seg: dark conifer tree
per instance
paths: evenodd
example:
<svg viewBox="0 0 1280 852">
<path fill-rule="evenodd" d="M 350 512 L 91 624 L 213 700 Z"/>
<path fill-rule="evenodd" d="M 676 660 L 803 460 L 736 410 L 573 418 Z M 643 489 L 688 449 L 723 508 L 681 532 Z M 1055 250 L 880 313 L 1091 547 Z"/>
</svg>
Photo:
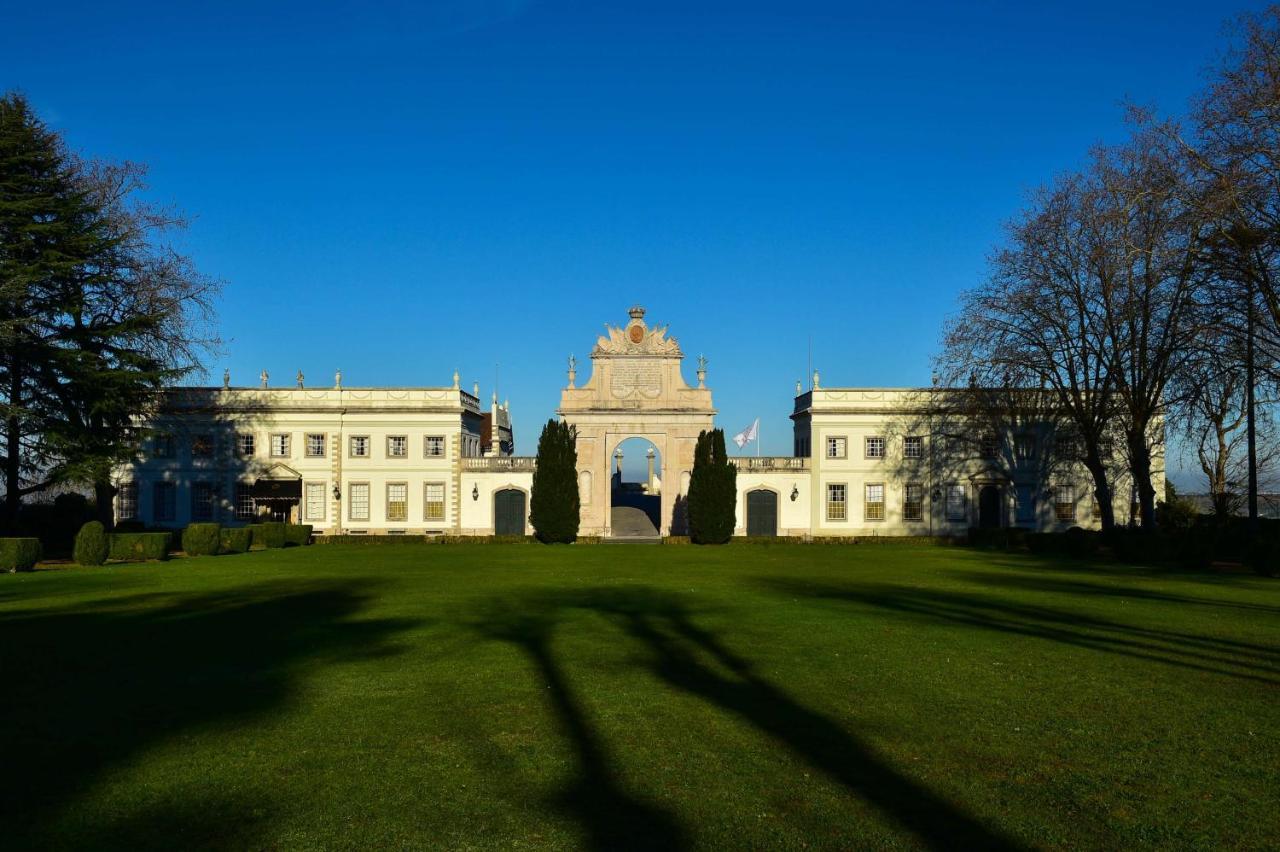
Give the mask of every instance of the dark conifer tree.
<svg viewBox="0 0 1280 852">
<path fill-rule="evenodd" d="M 726 452 L 723 430 L 701 431 L 695 450 L 695 458 L 688 495 L 688 511 L 690 535 L 693 541 L 700 544 L 722 544 L 728 542 L 732 535 L 735 523 L 736 483 L 736 468 L 729 460 Z"/>
<path fill-rule="evenodd" d="M 157 389 L 200 369 L 200 355 L 216 342 L 208 331 L 216 283 L 198 274 L 189 260 L 159 239 L 167 230 L 183 226 L 181 218 L 137 200 L 145 170 L 138 165 L 83 161 L 67 153 L 60 137 L 41 122 L 22 95 L 0 95 L 0 423 L 6 495 L 4 523 L 12 527 L 22 497 L 59 482 L 91 483 L 97 495 L 97 517 L 109 527 L 112 519 L 111 469 L 132 456 L 138 441 L 137 418 L 155 402 Z"/>
<path fill-rule="evenodd" d="M 536 466 L 533 478 L 530 511 L 530 521 L 539 540 L 545 543 L 571 543 L 577 538 L 580 519 L 580 499 L 577 480 L 576 431 L 566 423 L 552 419 L 543 428 L 538 445 Z"/>
</svg>

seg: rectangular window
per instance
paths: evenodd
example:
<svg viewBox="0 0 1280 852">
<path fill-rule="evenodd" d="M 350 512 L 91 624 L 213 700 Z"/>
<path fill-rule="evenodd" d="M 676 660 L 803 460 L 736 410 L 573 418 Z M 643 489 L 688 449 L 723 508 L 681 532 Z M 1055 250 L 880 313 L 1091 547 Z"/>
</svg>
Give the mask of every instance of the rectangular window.
<svg viewBox="0 0 1280 852">
<path fill-rule="evenodd" d="M 865 487 L 865 519 L 872 521 L 881 521 L 885 519 L 885 487 L 883 483 L 867 483 Z"/>
<path fill-rule="evenodd" d="M 865 457 L 869 459 L 875 459 L 884 458 L 885 454 L 885 438 L 878 436 L 865 437 Z"/>
<path fill-rule="evenodd" d="M 370 451 L 370 438 L 367 436 L 351 436 L 349 443 L 349 453 L 352 458 L 368 458 Z"/>
<path fill-rule="evenodd" d="M 909 436 L 904 438 L 903 449 L 904 458 L 911 459 L 919 459 L 923 457 L 923 438 L 920 436 Z"/>
<path fill-rule="evenodd" d="M 349 498 L 348 502 L 349 512 L 349 520 L 356 521 L 368 521 L 370 516 L 370 487 L 368 483 L 351 483 L 349 487 Z"/>
<path fill-rule="evenodd" d="M 255 453 L 255 435 L 251 433 L 242 433 L 237 435 L 237 452 L 240 457 L 252 457 Z"/>
<path fill-rule="evenodd" d="M 426 483 L 424 490 L 424 519 L 428 521 L 443 521 L 445 516 L 445 488 L 443 483 Z"/>
<path fill-rule="evenodd" d="M 846 437 L 829 436 L 826 440 L 826 458 L 846 458 Z"/>
<path fill-rule="evenodd" d="M 153 520 L 157 522 L 166 522 L 175 520 L 176 514 L 176 494 L 174 484 L 169 482 L 156 482 L 153 488 Z"/>
<path fill-rule="evenodd" d="M 305 518 L 310 521 L 324 521 L 326 516 L 325 503 L 326 487 L 325 483 L 307 483 L 305 493 Z"/>
<path fill-rule="evenodd" d="M 424 456 L 429 457 L 443 457 L 445 454 L 445 438 L 442 436 L 427 436 L 425 439 Z"/>
<path fill-rule="evenodd" d="M 1073 436 L 1069 434 L 1059 434 L 1055 438 L 1054 452 L 1057 459 L 1063 461 L 1072 461 L 1076 460 L 1078 452 L 1076 442 Z"/>
<path fill-rule="evenodd" d="M 270 443 L 271 457 L 288 457 L 290 453 L 290 435 L 286 433 L 271 434 Z"/>
<path fill-rule="evenodd" d="M 214 488 L 212 484 L 207 482 L 195 482 L 192 487 L 191 498 L 191 516 L 194 521 L 211 521 L 214 517 L 215 499 Z"/>
<path fill-rule="evenodd" d="M 993 459 L 998 457 L 1000 449 L 999 439 L 996 435 L 989 433 L 984 433 L 980 439 L 980 456 L 985 459 Z"/>
<path fill-rule="evenodd" d="M 1060 522 L 1073 522 L 1076 518 L 1076 507 L 1074 495 L 1074 489 L 1070 486 L 1058 486 L 1053 489 L 1055 519 Z"/>
<path fill-rule="evenodd" d="M 827 521 L 843 521 L 847 519 L 847 486 L 843 484 L 831 483 L 827 485 Z"/>
<path fill-rule="evenodd" d="M 1017 437 L 1015 444 L 1015 450 L 1017 461 L 1026 461 L 1033 460 L 1036 456 L 1036 442 L 1034 437 L 1029 435 L 1022 435 Z"/>
<path fill-rule="evenodd" d="M 956 484 L 947 486 L 947 495 L 946 502 L 948 519 L 952 521 L 962 521 L 966 519 L 966 490 L 964 485 Z"/>
<path fill-rule="evenodd" d="M 923 521 L 923 504 L 924 490 L 923 485 L 916 483 L 908 483 L 904 489 L 903 517 L 904 521 Z"/>
<path fill-rule="evenodd" d="M 242 482 L 236 484 L 235 513 L 237 519 L 243 521 L 253 521 L 256 517 L 256 508 L 253 493 L 253 488 L 251 484 Z"/>
<path fill-rule="evenodd" d="M 117 515 L 120 520 L 136 520 L 138 516 L 138 488 L 136 482 L 126 482 L 119 485 L 118 496 Z"/>
<path fill-rule="evenodd" d="M 387 504 L 386 517 L 389 522 L 407 521 L 408 517 L 407 488 L 407 483 L 387 483 Z"/>
<path fill-rule="evenodd" d="M 153 449 L 155 457 L 160 458 L 173 458 L 173 439 L 171 435 L 165 434 L 156 434 L 153 439 Z"/>
<path fill-rule="evenodd" d="M 211 436 L 203 434 L 197 435 L 192 438 L 191 452 L 193 457 L 209 457 L 213 455 L 213 441 Z"/>
<path fill-rule="evenodd" d="M 306 436 L 306 457 L 311 458 L 323 458 L 326 454 L 326 435 L 322 433 L 308 433 Z"/>
<path fill-rule="evenodd" d="M 407 436 L 387 436 L 387 458 L 403 458 L 407 457 Z"/>
</svg>

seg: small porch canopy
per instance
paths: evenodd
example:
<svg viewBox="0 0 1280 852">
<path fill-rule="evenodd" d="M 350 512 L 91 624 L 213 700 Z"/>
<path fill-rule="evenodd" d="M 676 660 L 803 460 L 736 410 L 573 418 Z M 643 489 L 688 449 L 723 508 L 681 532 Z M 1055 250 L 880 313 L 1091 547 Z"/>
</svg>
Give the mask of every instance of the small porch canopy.
<svg viewBox="0 0 1280 852">
<path fill-rule="evenodd" d="M 299 473 L 286 465 L 278 464 L 263 473 L 252 485 L 252 495 L 255 501 L 277 501 L 300 502 L 302 494 L 302 480 Z"/>
</svg>

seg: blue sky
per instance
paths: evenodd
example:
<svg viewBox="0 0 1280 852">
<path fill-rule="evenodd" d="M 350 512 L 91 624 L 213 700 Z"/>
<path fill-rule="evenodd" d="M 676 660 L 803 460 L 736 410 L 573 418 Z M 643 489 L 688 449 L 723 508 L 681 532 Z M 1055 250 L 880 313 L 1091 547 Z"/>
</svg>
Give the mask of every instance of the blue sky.
<svg viewBox="0 0 1280 852">
<path fill-rule="evenodd" d="M 790 398 L 805 369 L 809 339 L 825 385 L 927 384 L 941 326 L 961 290 L 982 280 L 986 256 L 1031 187 L 1080 164 L 1090 145 L 1122 138 L 1124 98 L 1180 113 L 1220 50 L 1225 20 L 1255 3 L 579 3 L 506 1 L 366 4 L 317 3 L 28 3 L 6 7 L 0 29 L 0 89 L 21 88 L 73 147 L 87 154 L 149 163 L 151 194 L 194 217 L 182 243 L 204 271 L 227 282 L 218 313 L 227 348 L 209 372 L 249 384 L 265 366 L 280 383 L 302 369 L 313 383 L 328 383 L 339 366 L 347 384 L 446 385 L 455 367 L 488 398 L 500 363 L 500 394 L 512 402 L 519 452 L 532 453 L 541 423 L 553 414 L 570 352 L 584 361 L 604 322 L 625 322 L 627 306 L 640 302 L 679 339 L 688 355 L 706 354 L 720 422 L 731 434 L 760 416 L 765 454 L 790 453 Z"/>
</svg>

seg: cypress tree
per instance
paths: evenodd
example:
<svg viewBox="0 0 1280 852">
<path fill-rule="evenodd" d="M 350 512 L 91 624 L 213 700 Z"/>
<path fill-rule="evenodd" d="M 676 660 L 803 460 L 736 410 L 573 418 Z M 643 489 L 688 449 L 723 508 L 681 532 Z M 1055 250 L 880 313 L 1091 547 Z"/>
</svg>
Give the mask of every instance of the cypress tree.
<svg viewBox="0 0 1280 852">
<path fill-rule="evenodd" d="M 539 438 L 536 467 L 533 478 L 530 511 L 530 521 L 539 540 L 545 543 L 572 543 L 577 537 L 580 519 L 580 501 L 577 478 L 576 430 L 566 423 L 551 419 L 545 425 Z"/>
<path fill-rule="evenodd" d="M 736 468 L 729 460 L 726 452 L 723 430 L 701 431 L 695 450 L 694 468 L 691 475 L 688 499 L 689 528 L 692 541 L 701 544 L 723 544 L 730 540 L 735 526 L 736 482 Z"/>
</svg>

